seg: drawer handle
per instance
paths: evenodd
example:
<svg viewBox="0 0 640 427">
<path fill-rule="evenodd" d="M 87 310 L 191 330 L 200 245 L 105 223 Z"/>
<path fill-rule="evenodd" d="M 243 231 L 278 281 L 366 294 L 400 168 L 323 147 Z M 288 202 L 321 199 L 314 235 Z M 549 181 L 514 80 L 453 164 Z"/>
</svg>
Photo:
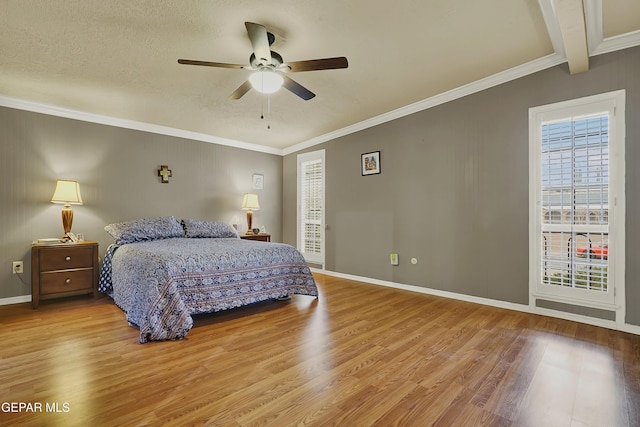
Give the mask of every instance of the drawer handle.
<svg viewBox="0 0 640 427">
<path fill-rule="evenodd" d="M 65 284 L 69 284 L 71 283 L 71 279 L 69 278 L 68 277 L 65 281 Z"/>
<path fill-rule="evenodd" d="M 70 261 L 71 259 L 70 255 L 69 257 L 68 255 L 65 259 L 66 261 Z"/>
</svg>

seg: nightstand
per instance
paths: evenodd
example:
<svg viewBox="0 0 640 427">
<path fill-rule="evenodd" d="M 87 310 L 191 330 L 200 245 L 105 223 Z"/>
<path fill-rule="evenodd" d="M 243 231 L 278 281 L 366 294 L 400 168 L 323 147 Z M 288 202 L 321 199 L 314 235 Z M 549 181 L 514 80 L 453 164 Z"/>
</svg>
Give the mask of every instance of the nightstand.
<svg viewBox="0 0 640 427">
<path fill-rule="evenodd" d="M 34 309 L 38 307 L 40 300 L 92 293 L 96 298 L 98 294 L 97 288 L 99 272 L 98 259 L 98 243 L 91 241 L 76 243 L 50 244 L 34 244 L 31 251 L 32 295 L 32 305 Z"/>
<path fill-rule="evenodd" d="M 240 238 L 242 239 L 260 241 L 266 242 L 270 242 L 271 238 L 270 234 L 265 233 L 262 233 L 258 234 L 240 234 Z"/>
</svg>

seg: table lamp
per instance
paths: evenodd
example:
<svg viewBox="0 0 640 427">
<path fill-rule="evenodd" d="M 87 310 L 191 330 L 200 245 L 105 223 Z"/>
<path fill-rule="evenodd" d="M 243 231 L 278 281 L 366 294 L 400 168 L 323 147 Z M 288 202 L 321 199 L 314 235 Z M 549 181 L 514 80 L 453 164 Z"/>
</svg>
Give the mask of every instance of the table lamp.
<svg viewBox="0 0 640 427">
<path fill-rule="evenodd" d="M 82 200 L 80 192 L 79 183 L 75 181 L 63 180 L 57 180 L 55 191 L 51 200 L 53 203 L 64 204 L 62 211 L 62 220 L 64 231 L 64 238 L 68 238 L 68 234 L 71 230 L 73 221 L 73 211 L 70 206 L 71 204 L 78 205 L 82 205 Z"/>
<path fill-rule="evenodd" d="M 252 233 L 252 210 L 259 210 L 259 206 L 258 195 L 249 193 L 244 195 L 241 209 L 247 210 L 247 234 Z"/>
</svg>

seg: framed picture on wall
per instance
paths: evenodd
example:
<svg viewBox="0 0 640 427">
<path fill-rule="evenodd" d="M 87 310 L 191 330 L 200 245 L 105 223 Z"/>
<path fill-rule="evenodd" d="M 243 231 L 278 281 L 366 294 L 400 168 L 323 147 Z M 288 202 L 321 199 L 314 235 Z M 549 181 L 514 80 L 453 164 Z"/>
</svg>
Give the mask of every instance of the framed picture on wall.
<svg viewBox="0 0 640 427">
<path fill-rule="evenodd" d="M 252 175 L 253 185 L 253 189 L 263 189 L 264 187 L 264 175 L 262 174 L 254 174 Z"/>
<path fill-rule="evenodd" d="M 376 152 L 365 153 L 361 155 L 361 168 L 363 176 L 368 175 L 376 174 L 380 174 L 381 170 L 380 159 L 380 151 L 374 151 Z"/>
</svg>

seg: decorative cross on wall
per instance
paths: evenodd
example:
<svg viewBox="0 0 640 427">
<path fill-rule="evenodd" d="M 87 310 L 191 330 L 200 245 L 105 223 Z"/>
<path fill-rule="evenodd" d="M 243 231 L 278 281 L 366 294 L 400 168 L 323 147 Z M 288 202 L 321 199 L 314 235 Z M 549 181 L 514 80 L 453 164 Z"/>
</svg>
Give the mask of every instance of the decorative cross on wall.
<svg viewBox="0 0 640 427">
<path fill-rule="evenodd" d="M 172 175 L 172 170 L 168 169 L 168 165 L 161 165 L 160 169 L 158 170 L 158 174 L 161 178 L 161 182 L 164 183 L 169 183 L 169 179 Z"/>
</svg>

